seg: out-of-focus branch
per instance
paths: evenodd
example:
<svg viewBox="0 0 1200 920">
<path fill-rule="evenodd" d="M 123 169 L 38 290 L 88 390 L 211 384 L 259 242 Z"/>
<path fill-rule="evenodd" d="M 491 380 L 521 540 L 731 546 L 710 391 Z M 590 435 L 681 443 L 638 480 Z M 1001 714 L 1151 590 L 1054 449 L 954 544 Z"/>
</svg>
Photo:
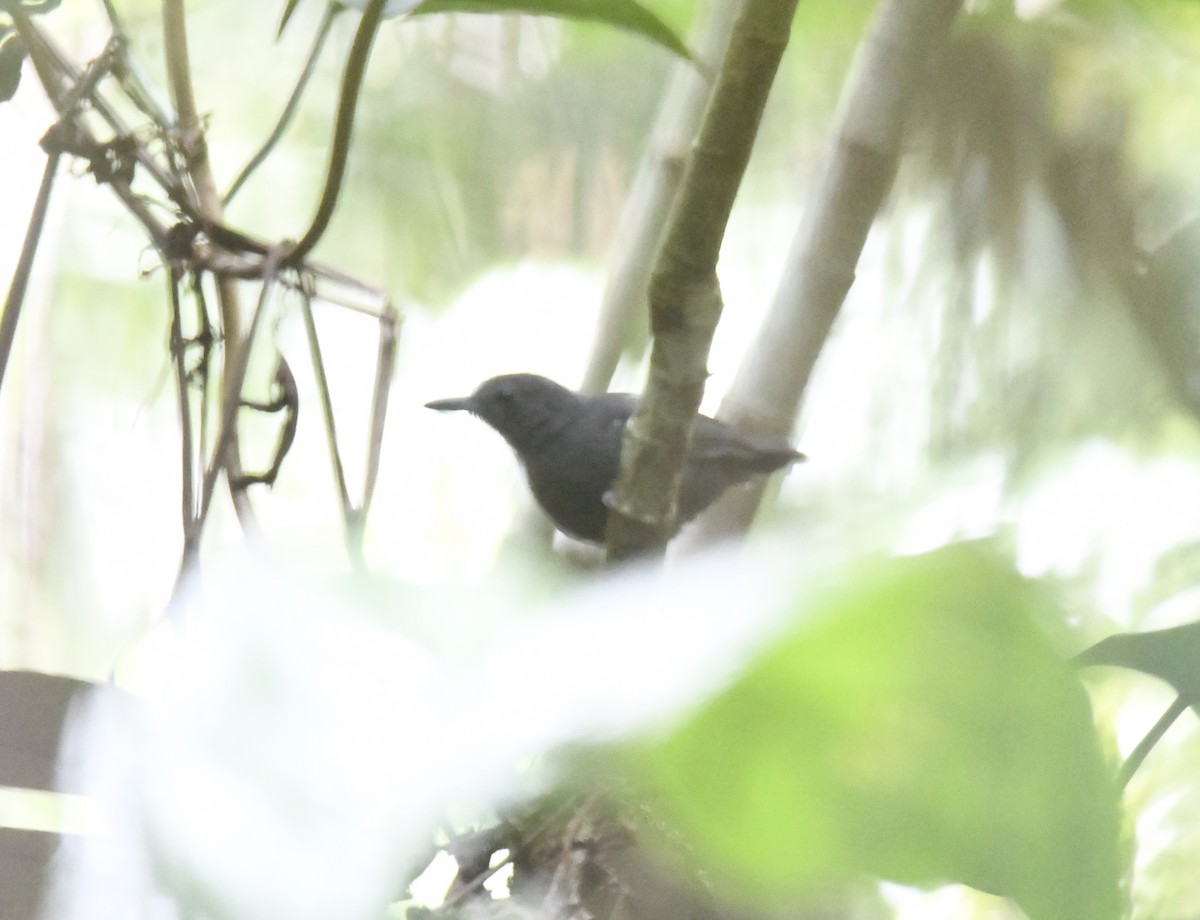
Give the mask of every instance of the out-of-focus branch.
<svg viewBox="0 0 1200 920">
<path fill-rule="evenodd" d="M 115 38 L 107 45 L 104 53 L 81 74 L 57 45 L 33 21 L 18 17 L 15 21 L 44 89 L 54 105 L 60 120 L 43 141 L 43 147 L 67 137 L 79 139 L 94 151 L 102 151 L 106 145 L 126 144 L 139 169 L 145 170 L 172 203 L 189 217 L 195 217 L 195 207 L 178 180 L 163 167 L 143 142 L 138 142 L 115 108 L 95 86 L 108 69 L 98 70 L 97 63 L 106 62 L 117 75 L 124 69 L 120 62 L 127 50 L 124 42 Z M 143 200 L 129 191 L 128 182 L 116 177 L 108 183 L 143 227 L 161 253 L 166 228 L 162 221 L 150 211 Z M 76 110 L 78 103 L 84 100 L 108 127 L 113 137 L 106 143 Z M 89 159 L 93 157 L 92 151 L 64 147 L 63 152 Z M 165 128 L 165 124 L 156 123 L 156 127 Z"/>
<path fill-rule="evenodd" d="M 366 464 L 361 501 L 356 505 L 350 496 L 337 435 L 331 392 L 316 327 L 311 295 L 305 292 L 302 310 L 318 394 L 321 404 L 327 442 L 342 514 L 348 555 L 355 570 L 364 572 L 363 543 L 366 518 L 373 497 L 381 456 L 383 428 L 386 418 L 388 396 L 394 371 L 397 317 L 390 305 L 386 305 L 380 317 L 379 341 Z"/>
<path fill-rule="evenodd" d="M 184 505 L 184 545 L 180 564 L 171 598 L 167 605 L 168 615 L 180 615 L 188 598 L 188 589 L 198 576 L 197 563 L 201 539 L 220 473 L 224 468 L 230 491 L 235 503 L 244 492 L 241 475 L 221 459 L 227 455 L 230 441 L 236 438 L 237 413 L 242 403 L 241 395 L 256 334 L 273 290 L 282 246 L 277 246 L 267 252 L 263 283 L 260 288 L 258 301 L 246 335 L 238 351 L 231 353 L 227 343 L 225 353 L 225 384 L 222 391 L 216 441 L 211 462 L 203 471 L 199 495 L 192 497 L 195 511 L 190 513 Z M 187 401 L 186 376 L 180 378 L 181 413 L 185 416 L 184 423 L 185 438 L 190 430 Z M 242 520 L 242 525 L 252 537 L 258 535 L 256 518 L 249 516 Z M 190 456 L 184 456 L 185 479 L 189 477 Z"/>
<path fill-rule="evenodd" d="M 222 212 L 220 199 L 209 161 L 203 123 L 197 107 L 192 81 L 186 24 L 184 0 L 162 0 L 165 64 L 172 101 L 176 111 L 174 130 L 176 140 L 185 158 L 188 175 L 196 194 L 203 216 L 218 222 Z"/>
<path fill-rule="evenodd" d="M 171 169 L 160 161 L 138 133 L 131 130 L 105 95 L 97 90 L 95 84 L 106 71 L 95 68 L 98 62 L 106 60 L 118 76 L 127 68 L 121 63 L 126 47 L 123 42 L 111 42 L 107 51 L 82 74 L 34 21 L 19 16 L 15 22 L 44 88 L 57 110 L 61 121 L 43 140 L 43 147 L 92 161 L 120 144 L 127 153 L 179 211 L 184 221 L 193 223 L 206 237 L 185 253 L 172 252 L 168 237 L 172 229 L 150 205 L 144 195 L 135 195 L 121 176 L 110 176 L 104 180 L 145 231 L 163 258 L 187 256 L 194 268 L 237 279 L 262 280 L 269 242 L 201 214 L 190 191 Z M 318 260 L 307 259 L 297 267 L 304 275 L 367 295 L 374 302 L 387 301 L 386 293 Z M 73 113 L 73 105 L 84 100 L 113 134 L 111 139 L 100 136 L 93 124 Z M 335 300 L 344 307 L 379 317 L 381 312 L 350 300 Z M 155 122 L 155 127 L 166 132 L 168 124 Z M 283 283 L 293 283 L 290 276 L 279 279 Z"/>
<path fill-rule="evenodd" d="M 632 326 L 643 323 L 648 311 L 647 290 L 653 265 L 677 191 L 712 88 L 712 78 L 724 54 L 741 0 L 709 0 L 696 14 L 703 21 L 696 41 L 692 43 L 703 69 L 688 61 L 678 62 L 658 114 L 654 131 L 627 199 L 616 232 L 612 266 L 600 308 L 597 332 L 581 389 L 592 394 L 606 391 L 622 354 L 634 336 Z"/>
<path fill-rule="evenodd" d="M 323 192 L 310 226 L 284 258 L 284 266 L 295 266 L 304 260 L 324 234 L 335 210 L 342 189 L 353 131 L 354 120 L 369 57 L 387 0 L 369 0 L 363 12 L 349 53 L 341 87 L 334 134 Z"/>
<path fill-rule="evenodd" d="M 729 215 L 751 152 L 767 97 L 788 39 L 797 0 L 743 0 L 692 157 L 686 168 L 677 203 L 654 271 L 649 292 L 653 343 L 649 379 L 637 409 L 625 430 L 621 470 L 609 514 L 607 549 L 610 561 L 647 553 L 661 553 L 673 531 L 683 464 L 707 374 L 707 357 L 723 305 L 715 269 Z"/>
<path fill-rule="evenodd" d="M 230 443 L 236 436 L 237 413 L 241 403 L 241 391 L 244 383 L 254 339 L 274 286 L 274 273 L 278 271 L 283 244 L 268 253 L 264 279 L 260 289 L 258 301 L 244 341 L 236 352 L 231 351 L 226 342 L 225 378 L 226 382 L 222 395 L 220 418 L 213 460 L 204 475 L 197 523 L 202 526 L 211 505 L 216 479 L 222 467 L 220 458 L 226 455 Z M 241 473 L 236 473 L 226 465 L 226 475 L 235 496 L 243 491 L 237 487 Z"/>
<path fill-rule="evenodd" d="M 339 449 L 331 394 L 312 307 L 311 297 L 305 296 L 302 303 L 302 311 L 316 383 L 321 404 L 336 486 L 343 515 L 348 527 L 353 513 L 353 507 L 350 497 Z"/>
<path fill-rule="evenodd" d="M 906 113 L 924 67 L 943 43 L 962 0 L 883 0 L 866 33 L 845 91 L 831 145 L 792 245 L 779 287 L 758 334 L 742 360 L 735 381 L 720 408 L 718 417 L 740 429 L 768 435 L 790 436 L 798 408 L 819 355 L 855 275 L 855 269 L 868 232 L 893 180 Z M 691 539 L 705 541 L 724 534 L 744 531 L 749 526 L 762 495 L 762 484 L 726 495 L 692 532 Z"/>
<path fill-rule="evenodd" d="M 136 60 L 132 55 L 123 53 L 117 56 L 113 63 L 113 70 L 135 105 L 156 124 L 165 126 L 169 121 L 167 114 L 148 87 L 147 82 Z M 124 47 L 127 42 L 127 33 L 122 20 L 112 0 L 103 0 L 103 5 L 113 31 L 113 36 Z"/>
<path fill-rule="evenodd" d="M 321 53 L 330 34 L 336 15 L 346 8 L 337 3 L 329 3 L 326 9 L 304 67 L 272 132 L 240 172 L 225 194 L 223 202 L 227 206 L 249 178 L 267 158 L 281 139 L 299 106 L 300 101 L 314 72 Z"/>
<path fill-rule="evenodd" d="M 279 353 L 270 397 L 265 401 L 241 399 L 240 406 L 268 414 L 282 415 L 274 453 L 269 467 L 261 473 L 246 473 L 234 486 L 240 490 L 253 485 L 265 485 L 273 487 L 294 442 L 298 426 L 300 405 L 298 390 L 294 376 L 284 355 Z"/>
<path fill-rule="evenodd" d="M 395 368 L 399 320 L 397 312 L 390 303 L 385 305 L 379 320 L 379 343 L 376 361 L 376 375 L 373 396 L 371 421 L 362 500 L 359 510 L 360 528 L 359 540 L 361 544 L 361 526 L 369 510 L 373 497 L 381 459 L 383 431 L 386 420 L 388 400 Z"/>
<path fill-rule="evenodd" d="M 163 0 L 164 55 L 168 81 L 176 114 L 175 139 L 183 154 L 188 179 L 194 191 L 200 217 L 205 222 L 218 225 L 223 224 L 223 209 L 208 155 L 203 123 L 198 110 L 192 83 L 184 0 Z M 236 404 L 239 397 L 241 381 L 234 378 L 235 357 L 242 350 L 241 337 L 240 301 L 236 281 L 231 276 L 218 272 L 216 276 L 218 307 L 221 318 L 224 348 L 222 400 Z M 229 431 L 227 440 L 220 444 L 212 467 L 225 466 L 229 484 L 239 481 L 242 474 L 236 431 Z M 231 488 L 230 494 L 239 520 L 245 528 L 254 528 L 253 510 L 245 491 Z"/>
<path fill-rule="evenodd" d="M 181 522 L 184 539 L 184 557 L 190 565 L 198 549 L 200 531 L 197 526 L 197 510 L 195 483 L 197 468 L 194 431 L 189 393 L 189 375 L 186 361 L 188 344 L 183 332 L 183 314 L 181 292 L 183 273 L 179 266 L 172 265 L 168 272 L 168 295 L 171 307 L 170 349 L 174 364 L 181 436 Z"/>
<path fill-rule="evenodd" d="M 42 179 L 0 319 L 0 386 L 2 386 L 35 256 L 44 228 L 52 187 L 63 150 L 56 145 L 58 139 L 53 127 L 43 142 L 48 156 Z M 58 69 L 45 44 L 40 41 L 40 33 L 27 17 L 16 16 L 13 22 L 26 45 L 30 49 L 35 67 L 57 109 L 65 116 L 70 115 L 84 98 L 93 91 L 97 82 L 108 73 L 112 62 L 119 53 L 120 42 L 114 40 L 109 42 L 100 56 L 80 75 L 72 81 Z"/>
<path fill-rule="evenodd" d="M 60 155 L 56 152 L 49 153 L 22 247 L 0 318 L 0 388 L 2 388 L 8 361 L 15 338 L 17 326 L 38 245 L 43 231 L 52 187 L 59 163 Z"/>
<path fill-rule="evenodd" d="M 10 303 L 21 299 L 56 165 L 65 153 L 86 165 L 97 182 L 108 187 L 145 230 L 169 274 L 172 354 L 181 424 L 183 552 L 171 609 L 176 610 L 195 571 L 201 537 L 219 477 L 223 471 L 242 525 L 253 537 L 258 531 L 245 492 L 247 482 L 272 480 L 295 432 L 295 388 L 272 469 L 259 477 L 245 477 L 237 453 L 237 415 L 253 342 L 272 289 L 279 284 L 318 295 L 330 303 L 374 317 L 379 323 L 379 352 L 363 500 L 355 509 L 342 491 L 352 558 L 361 569 L 362 531 L 378 471 L 382 431 L 395 352 L 396 312 L 384 292 L 336 269 L 304 257 L 289 243 L 269 243 L 226 224 L 208 159 L 203 124 L 192 89 L 182 0 L 165 0 L 163 23 L 172 96 L 179 116 L 172 122 L 137 78 L 114 7 L 105 0 L 114 31 L 103 52 L 81 72 L 34 20 L 17 14 L 13 20 L 38 76 L 59 117 L 41 142 L 50 158 L 21 265 L 14 277 Z M 208 452 L 210 351 L 219 340 L 224 352 L 216 438 Z M 344 170 L 353 106 L 341 106 L 334 178 L 324 200 L 330 211 Z M 356 97 L 365 67 L 374 27 L 362 28 L 343 91 Z M 263 282 L 249 329 L 243 336 L 237 286 L 239 278 Z M 195 336 L 185 335 L 180 287 L 190 275 L 198 313 Z M 214 335 L 204 297 L 205 275 L 214 277 L 223 329 Z M 19 311 L 8 308 L 0 322 L 0 357 L 8 357 Z M 150 125 L 127 126 L 119 112 L 129 111 L 127 103 L 150 120 Z M 189 347 L 203 348 L 195 368 L 188 366 Z M 193 418 L 193 387 L 199 386 L 198 420 Z M 101 82 L 106 75 L 114 76 L 116 85 Z"/>
</svg>

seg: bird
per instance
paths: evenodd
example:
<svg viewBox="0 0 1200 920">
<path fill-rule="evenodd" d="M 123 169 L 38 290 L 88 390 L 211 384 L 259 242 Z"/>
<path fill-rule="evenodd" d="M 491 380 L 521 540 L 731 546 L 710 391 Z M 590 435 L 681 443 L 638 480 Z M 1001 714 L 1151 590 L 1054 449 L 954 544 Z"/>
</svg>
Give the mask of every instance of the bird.
<svg viewBox="0 0 1200 920">
<path fill-rule="evenodd" d="M 425 407 L 442 412 L 467 411 L 485 422 L 505 439 L 520 461 L 535 499 L 560 531 L 583 542 L 604 543 L 607 521 L 606 497 L 618 477 L 624 427 L 638 404 L 633 394 L 582 395 L 540 375 L 521 373 L 496 376 L 481 383 L 471 396 L 434 400 Z M 675 529 L 699 514 L 729 488 L 807 458 L 782 439 L 750 435 L 698 413 L 684 467 Z"/>
</svg>

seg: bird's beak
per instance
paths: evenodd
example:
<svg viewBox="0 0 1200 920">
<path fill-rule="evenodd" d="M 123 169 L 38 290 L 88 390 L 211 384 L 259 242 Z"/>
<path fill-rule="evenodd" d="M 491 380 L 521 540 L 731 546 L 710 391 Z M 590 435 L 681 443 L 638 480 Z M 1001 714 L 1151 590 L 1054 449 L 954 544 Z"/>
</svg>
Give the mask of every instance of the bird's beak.
<svg viewBox="0 0 1200 920">
<path fill-rule="evenodd" d="M 473 403 L 470 397 L 465 398 L 452 398 L 435 400 L 425 404 L 425 407 L 431 409 L 438 411 L 469 411 L 473 409 Z"/>
</svg>

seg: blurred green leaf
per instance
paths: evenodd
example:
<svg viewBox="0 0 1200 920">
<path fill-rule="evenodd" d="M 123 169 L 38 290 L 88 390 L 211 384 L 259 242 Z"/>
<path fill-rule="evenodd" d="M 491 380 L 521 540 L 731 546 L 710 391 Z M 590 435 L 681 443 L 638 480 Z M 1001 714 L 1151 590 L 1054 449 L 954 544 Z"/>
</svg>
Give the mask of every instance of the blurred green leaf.
<svg viewBox="0 0 1200 920">
<path fill-rule="evenodd" d="M 1076 662 L 1082 666 L 1110 665 L 1133 669 L 1159 678 L 1168 683 L 1195 708 L 1200 701 L 1200 623 L 1191 623 L 1172 628 L 1155 631 L 1115 635 L 1102 640 L 1079 655 Z"/>
<path fill-rule="evenodd" d="M 384 17 L 392 17 L 409 12 L 413 15 L 437 13 L 463 13 L 486 14 L 514 13 L 547 16 L 608 24 L 639 34 L 683 58 L 693 60 L 692 55 L 677 34 L 657 15 L 635 0 L 423 0 L 392 0 L 384 7 Z M 279 28 L 281 33 L 299 0 L 289 0 Z M 345 0 L 346 6 L 362 10 L 366 0 Z"/>
<path fill-rule="evenodd" d="M 918 886 L 957 881 L 1016 900 L 1034 920 L 1105 920 L 1119 915 L 1118 800 L 1094 731 L 1088 699 L 1070 669 L 1051 649 L 1035 623 L 1049 606 L 1036 589 L 975 546 L 958 546 L 920 557 L 862 564 L 834 589 L 797 599 L 805 614 L 804 625 L 771 649 L 730 688 L 649 750 L 649 765 L 694 843 L 741 892 L 777 900 L 866 874 Z"/>
<path fill-rule="evenodd" d="M 19 85 L 21 73 L 21 67 L 26 54 L 24 46 L 14 28 L 0 24 L 0 102 L 9 100 L 14 96 Z"/>
<path fill-rule="evenodd" d="M 604 23 L 636 33 L 688 60 L 692 60 L 692 56 L 678 35 L 655 14 L 634 0 L 426 0 L 413 10 L 413 15 L 447 12 L 478 13 L 521 13 Z"/>
</svg>

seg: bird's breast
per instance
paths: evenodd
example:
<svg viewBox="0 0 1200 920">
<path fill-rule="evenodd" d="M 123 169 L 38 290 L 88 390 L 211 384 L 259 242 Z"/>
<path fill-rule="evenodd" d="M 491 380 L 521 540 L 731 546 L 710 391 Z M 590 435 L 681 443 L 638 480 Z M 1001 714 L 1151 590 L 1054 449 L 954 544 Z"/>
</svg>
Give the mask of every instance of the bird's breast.
<svg viewBox="0 0 1200 920">
<path fill-rule="evenodd" d="M 603 542 L 608 510 L 602 500 L 617 477 L 624 419 L 582 420 L 561 429 L 556 437 L 545 440 L 536 449 L 523 454 L 522 459 L 528 481 L 535 498 L 559 529 L 575 537 L 594 542 Z"/>
</svg>

